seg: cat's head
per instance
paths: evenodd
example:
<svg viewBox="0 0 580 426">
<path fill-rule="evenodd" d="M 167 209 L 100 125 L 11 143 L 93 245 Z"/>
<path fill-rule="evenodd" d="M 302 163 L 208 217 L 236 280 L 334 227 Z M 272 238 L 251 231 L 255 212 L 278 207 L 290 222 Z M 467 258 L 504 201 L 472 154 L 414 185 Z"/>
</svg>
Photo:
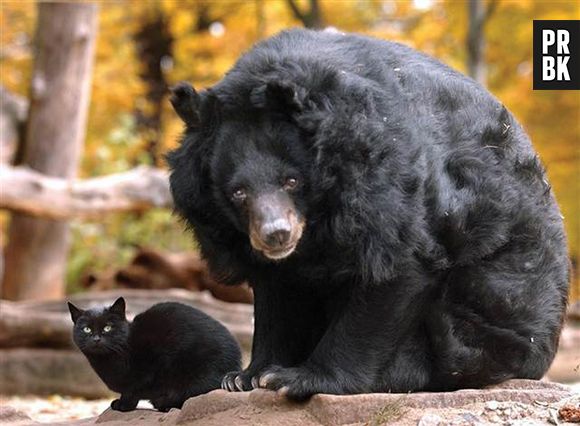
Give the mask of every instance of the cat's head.
<svg viewBox="0 0 580 426">
<path fill-rule="evenodd" d="M 69 309 L 74 326 L 73 331 L 73 340 L 80 350 L 87 355 L 119 354 L 126 348 L 129 329 L 129 324 L 125 315 L 125 301 L 121 296 L 109 307 L 98 308 L 83 310 L 68 302 Z"/>
</svg>

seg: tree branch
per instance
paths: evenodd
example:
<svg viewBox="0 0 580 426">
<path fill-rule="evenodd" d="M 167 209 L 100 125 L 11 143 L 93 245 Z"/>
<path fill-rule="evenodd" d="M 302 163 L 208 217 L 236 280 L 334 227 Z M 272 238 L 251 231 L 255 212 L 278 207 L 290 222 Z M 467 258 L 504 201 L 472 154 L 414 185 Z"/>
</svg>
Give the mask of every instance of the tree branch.
<svg viewBox="0 0 580 426">
<path fill-rule="evenodd" d="M 312 18 L 316 21 L 318 21 L 316 23 L 320 24 L 320 19 L 321 15 L 320 6 L 318 0 L 311 0 L 309 1 L 310 5 L 310 14 Z"/>
<path fill-rule="evenodd" d="M 171 207 L 173 203 L 169 188 L 167 172 L 149 167 L 138 167 L 127 172 L 83 180 L 72 181 L 65 179 L 47 176 L 25 167 L 0 166 L 0 208 L 19 212 L 33 216 L 59 220 L 73 218 L 95 218 L 110 212 L 135 212 L 144 211 L 154 207 Z"/>
<path fill-rule="evenodd" d="M 484 16 L 484 20 L 483 24 L 486 25 L 489 20 L 496 10 L 499 3 L 499 0 L 489 0 L 488 4 L 485 10 Z"/>
<path fill-rule="evenodd" d="M 305 20 L 305 16 L 300 10 L 294 0 L 286 0 L 287 3 L 293 13 L 297 19 L 304 23 L 306 22 Z"/>
</svg>

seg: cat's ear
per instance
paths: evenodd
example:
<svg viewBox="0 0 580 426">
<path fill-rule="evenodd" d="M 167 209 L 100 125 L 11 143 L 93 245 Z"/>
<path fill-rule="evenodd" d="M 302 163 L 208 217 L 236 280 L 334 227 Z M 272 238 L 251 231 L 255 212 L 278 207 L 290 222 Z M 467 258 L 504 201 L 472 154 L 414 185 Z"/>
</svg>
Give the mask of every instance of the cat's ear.
<svg viewBox="0 0 580 426">
<path fill-rule="evenodd" d="M 68 306 L 71 316 L 73 323 L 76 323 L 77 319 L 84 313 L 84 311 L 78 308 L 70 302 L 67 302 Z"/>
<path fill-rule="evenodd" d="M 113 313 L 123 317 L 125 317 L 125 313 L 126 305 L 125 301 L 123 297 L 119 297 L 108 310 L 109 310 L 110 313 Z"/>
</svg>

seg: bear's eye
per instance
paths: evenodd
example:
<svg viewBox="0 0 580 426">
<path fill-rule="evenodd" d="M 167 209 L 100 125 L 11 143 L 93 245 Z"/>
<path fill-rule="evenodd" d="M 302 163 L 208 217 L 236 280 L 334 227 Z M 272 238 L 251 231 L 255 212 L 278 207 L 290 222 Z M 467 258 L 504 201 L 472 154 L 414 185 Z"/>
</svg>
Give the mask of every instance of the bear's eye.
<svg viewBox="0 0 580 426">
<path fill-rule="evenodd" d="M 103 332 L 107 333 L 111 331 L 112 329 L 113 328 L 109 325 L 106 325 L 105 327 L 104 325 Z"/>
<path fill-rule="evenodd" d="M 232 198 L 236 201 L 241 201 L 245 200 L 247 196 L 245 190 L 240 188 L 240 189 L 235 190 L 232 195 Z"/>
<path fill-rule="evenodd" d="M 87 334 L 91 333 L 91 328 L 87 326 L 86 326 L 82 329 L 83 331 L 83 332 Z"/>
<path fill-rule="evenodd" d="M 292 190 L 296 188 L 298 184 L 298 180 L 296 178 L 290 177 L 285 180 L 283 187 L 284 190 Z"/>
</svg>

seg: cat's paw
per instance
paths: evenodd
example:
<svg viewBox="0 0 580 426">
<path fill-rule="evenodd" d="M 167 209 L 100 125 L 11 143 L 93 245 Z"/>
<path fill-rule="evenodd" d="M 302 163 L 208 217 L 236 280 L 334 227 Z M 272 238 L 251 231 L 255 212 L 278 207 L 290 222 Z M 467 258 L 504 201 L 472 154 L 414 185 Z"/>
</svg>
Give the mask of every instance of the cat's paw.
<svg viewBox="0 0 580 426">
<path fill-rule="evenodd" d="M 308 369 L 303 367 L 284 368 L 277 366 L 273 366 L 262 372 L 257 381 L 258 387 L 277 391 L 290 399 L 299 401 L 307 399 L 317 393 L 324 393 L 327 391 L 323 385 L 324 381 L 323 378 L 318 376 Z"/>
<path fill-rule="evenodd" d="M 232 392 L 241 391 L 249 391 L 253 389 L 252 380 L 253 374 L 246 370 L 243 371 L 236 371 L 227 373 L 222 380 L 221 384 L 221 388 L 228 391 Z"/>
<path fill-rule="evenodd" d="M 112 409 L 117 411 L 126 412 L 134 410 L 136 408 L 136 404 L 130 403 L 128 403 L 120 399 L 116 399 L 111 402 L 111 407 Z"/>
</svg>

